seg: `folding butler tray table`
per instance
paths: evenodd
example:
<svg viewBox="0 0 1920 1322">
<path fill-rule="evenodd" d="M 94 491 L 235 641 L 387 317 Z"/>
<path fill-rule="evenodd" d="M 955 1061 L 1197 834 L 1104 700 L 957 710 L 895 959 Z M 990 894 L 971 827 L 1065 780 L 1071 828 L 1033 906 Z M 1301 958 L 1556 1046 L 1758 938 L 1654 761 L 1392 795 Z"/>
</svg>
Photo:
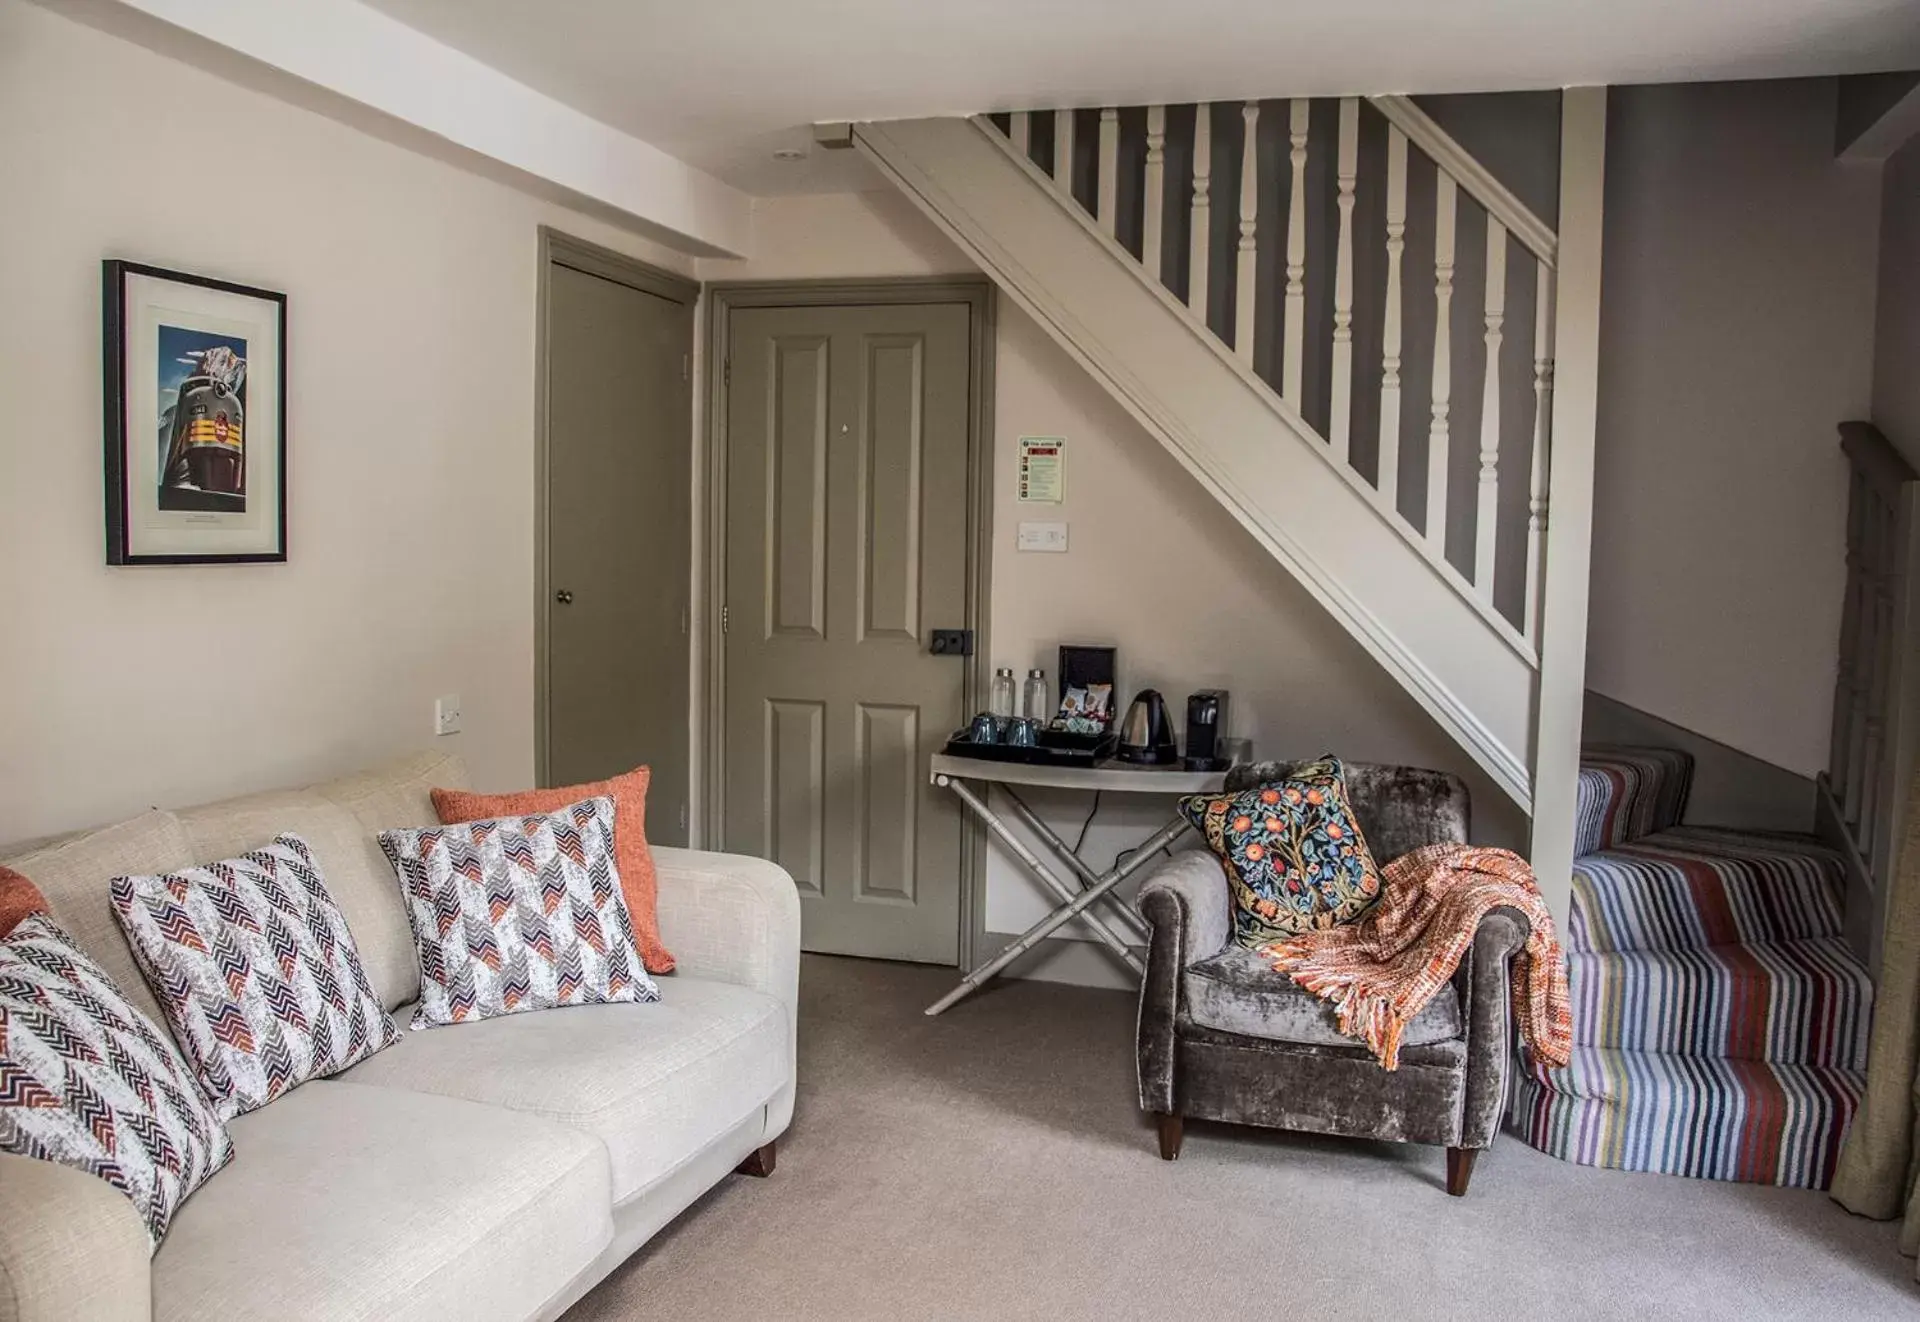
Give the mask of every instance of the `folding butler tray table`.
<svg viewBox="0 0 1920 1322">
<path fill-rule="evenodd" d="M 1012 787 L 1027 786 L 1121 793 L 1182 794 L 1217 792 L 1224 786 L 1224 772 L 1195 772 L 1110 762 L 1086 768 L 999 762 L 937 754 L 931 760 L 931 782 L 952 792 L 1061 903 L 1000 953 L 968 973 L 959 985 L 924 1011 L 930 1017 L 945 1011 L 1064 924 L 1078 917 L 1137 974 L 1144 974 L 1144 965 L 1126 938 L 1092 907 L 1102 902 L 1143 945 L 1148 937 L 1146 925 L 1135 910 L 1110 892 L 1191 827 L 1178 816 L 1141 844 L 1121 863 L 1104 874 L 1097 874 L 1021 800 Z M 999 786 L 1014 815 L 1072 870 L 1082 884 L 1078 890 L 1056 874 L 966 782 Z"/>
</svg>

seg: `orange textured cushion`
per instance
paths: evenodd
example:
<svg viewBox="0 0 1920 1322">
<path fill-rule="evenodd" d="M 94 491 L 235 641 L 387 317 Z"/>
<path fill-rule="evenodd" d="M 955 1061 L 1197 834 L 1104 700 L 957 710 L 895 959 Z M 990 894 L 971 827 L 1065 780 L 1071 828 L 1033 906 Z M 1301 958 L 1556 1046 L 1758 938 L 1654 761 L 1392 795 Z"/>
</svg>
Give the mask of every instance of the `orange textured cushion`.
<svg viewBox="0 0 1920 1322">
<path fill-rule="evenodd" d="M 18 922 L 31 915 L 48 911 L 47 902 L 35 884 L 24 875 L 0 865 L 0 937 L 7 936 Z"/>
<path fill-rule="evenodd" d="M 433 788 L 430 795 L 443 826 L 500 817 L 554 812 L 582 800 L 602 796 L 611 796 L 615 805 L 615 860 L 634 931 L 634 941 L 648 973 L 669 973 L 676 963 L 660 940 L 657 913 L 657 873 L 645 835 L 645 797 L 650 781 L 650 768 L 643 767 L 605 781 L 503 794 L 482 794 L 461 790 Z"/>
</svg>

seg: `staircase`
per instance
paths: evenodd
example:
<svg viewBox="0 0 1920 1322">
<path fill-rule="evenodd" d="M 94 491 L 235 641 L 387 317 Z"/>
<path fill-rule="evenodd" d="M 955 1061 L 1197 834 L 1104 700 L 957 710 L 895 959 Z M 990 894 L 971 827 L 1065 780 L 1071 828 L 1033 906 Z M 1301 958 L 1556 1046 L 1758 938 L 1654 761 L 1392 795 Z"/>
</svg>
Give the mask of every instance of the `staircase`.
<svg viewBox="0 0 1920 1322">
<path fill-rule="evenodd" d="M 1534 806 L 1544 602 L 1558 236 L 1407 97 L 1346 97 L 1071 110 L 855 124 L 854 143 L 1131 412 L 1524 809 Z M 1559 751 L 1563 801 L 1575 760 L 1570 746 Z"/>
<path fill-rule="evenodd" d="M 1530 1144 L 1565 1160 L 1619 1169 L 1801 1187 L 1826 1188 L 1863 1085 L 1872 990 L 1868 974 L 1842 938 L 1843 859 L 1811 837 L 1681 826 L 1692 768 L 1687 755 L 1667 749 L 1593 748 L 1582 761 L 1571 914 L 1566 933 L 1575 1036 L 1574 1060 L 1564 1069 L 1543 1069 L 1531 1061 L 1520 1073 L 1510 1126 Z"/>
<path fill-rule="evenodd" d="M 1577 749 L 1584 655 L 1605 111 L 1604 93 L 1574 88 L 1560 99 L 1558 228 L 1545 223 L 1410 98 L 1381 96 L 1070 109 L 852 125 L 853 144 L 1123 406 L 1533 818 L 1532 861 L 1555 913 L 1566 912 L 1576 1047 L 1568 1068 L 1521 1071 L 1511 1125 L 1537 1148 L 1586 1165 L 1788 1185 L 1825 1186 L 1861 1090 L 1871 986 L 1841 937 L 1843 881 L 1886 835 L 1856 803 L 1895 779 L 1848 775 L 1831 786 L 1856 840 L 1848 857 L 1807 838 L 1682 826 L 1692 764 L 1671 749 Z M 1846 767 L 1873 765 L 1891 724 L 1853 719 Z M 1882 692 L 1882 670 L 1842 669 L 1860 695 Z M 1869 596 L 1850 587 L 1849 629 Z"/>
</svg>

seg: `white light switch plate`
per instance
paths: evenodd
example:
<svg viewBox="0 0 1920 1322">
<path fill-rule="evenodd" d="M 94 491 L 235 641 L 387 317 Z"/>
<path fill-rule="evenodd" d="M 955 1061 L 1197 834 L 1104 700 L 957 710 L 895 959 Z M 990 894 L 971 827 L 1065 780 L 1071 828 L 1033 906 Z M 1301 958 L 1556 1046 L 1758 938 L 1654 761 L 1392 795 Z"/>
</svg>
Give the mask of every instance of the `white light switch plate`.
<svg viewBox="0 0 1920 1322">
<path fill-rule="evenodd" d="M 1068 548 L 1068 525 L 1064 522 L 1037 522 L 1023 521 L 1018 524 L 1017 550 L 1022 551 L 1065 553 Z"/>
<path fill-rule="evenodd" d="M 442 695 L 436 700 L 434 725 L 436 735 L 449 735 L 457 733 L 461 730 L 461 698 L 456 694 Z"/>
</svg>

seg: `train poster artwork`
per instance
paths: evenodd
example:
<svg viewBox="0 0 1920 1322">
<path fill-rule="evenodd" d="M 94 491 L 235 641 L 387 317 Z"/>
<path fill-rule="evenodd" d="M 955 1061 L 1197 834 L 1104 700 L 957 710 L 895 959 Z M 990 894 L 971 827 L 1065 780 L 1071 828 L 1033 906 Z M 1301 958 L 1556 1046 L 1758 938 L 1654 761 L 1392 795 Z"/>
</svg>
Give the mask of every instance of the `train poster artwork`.
<svg viewBox="0 0 1920 1322">
<path fill-rule="evenodd" d="M 161 511 L 243 513 L 246 509 L 246 386 L 248 350 L 246 339 L 163 323 L 157 326 L 158 442 L 159 455 L 157 505 Z"/>
</svg>

